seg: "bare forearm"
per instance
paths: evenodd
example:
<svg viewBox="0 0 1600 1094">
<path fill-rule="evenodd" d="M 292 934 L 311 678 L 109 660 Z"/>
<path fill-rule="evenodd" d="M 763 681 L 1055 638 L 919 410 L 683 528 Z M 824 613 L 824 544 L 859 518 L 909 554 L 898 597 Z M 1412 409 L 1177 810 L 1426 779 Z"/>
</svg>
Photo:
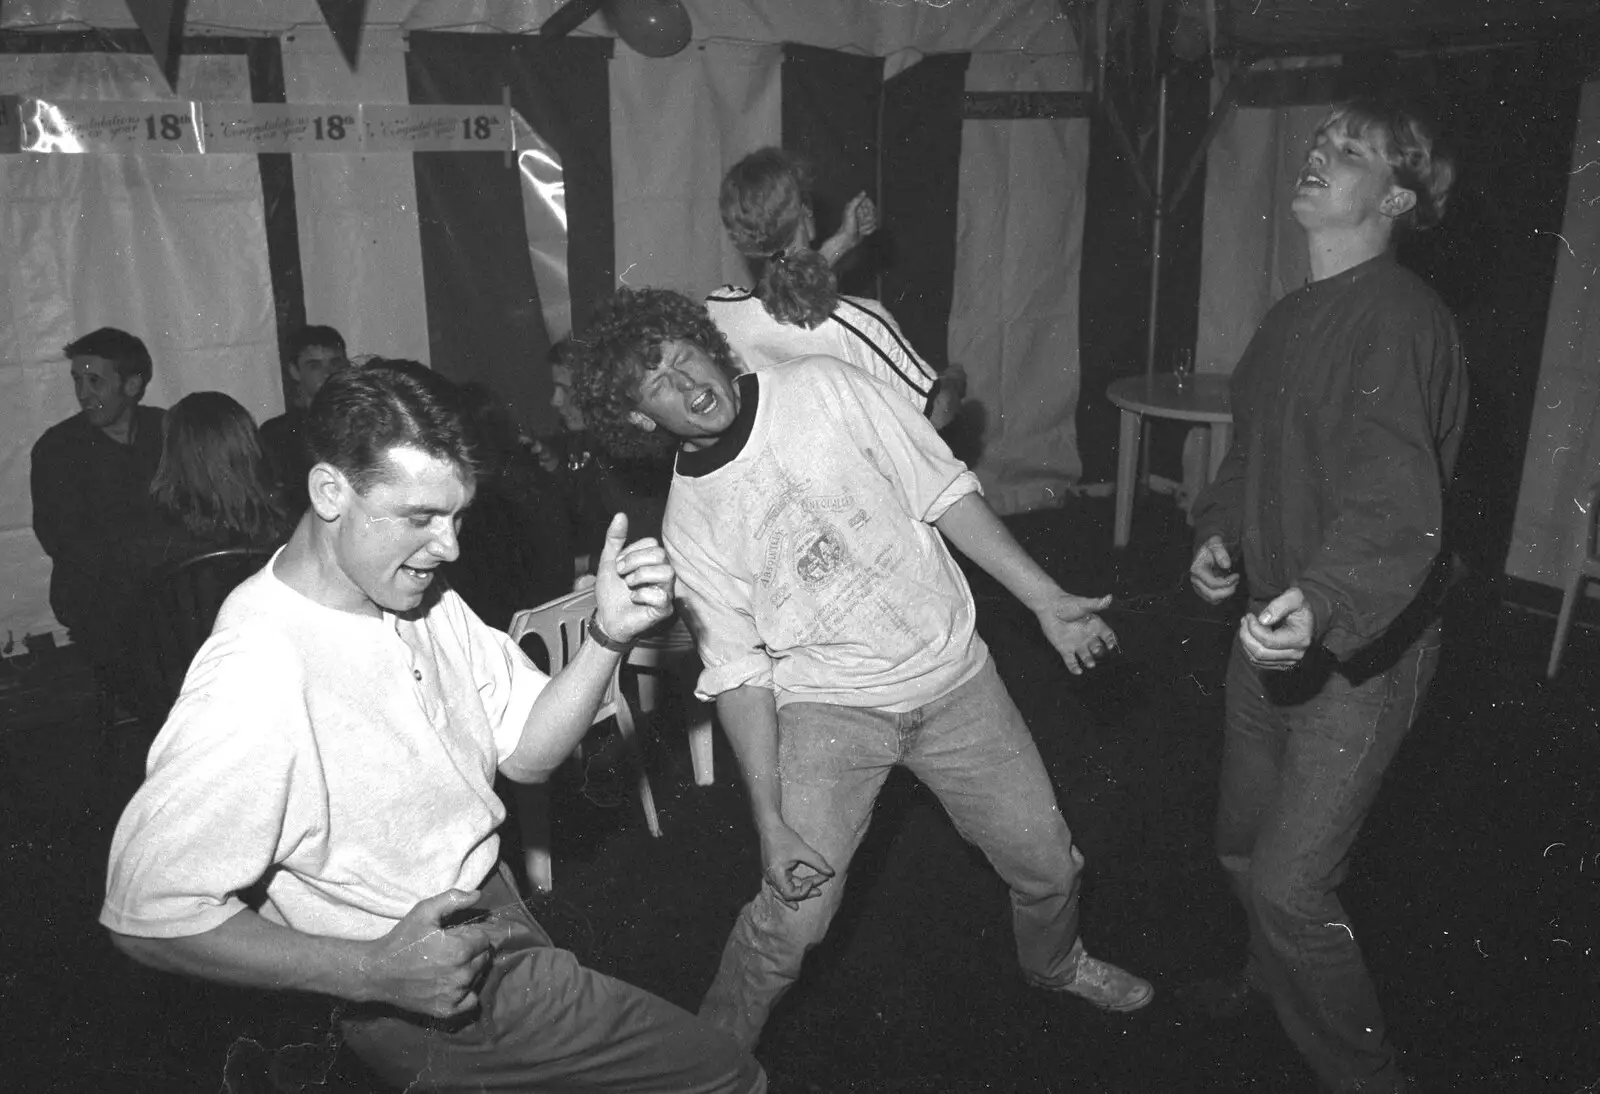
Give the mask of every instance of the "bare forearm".
<svg viewBox="0 0 1600 1094">
<path fill-rule="evenodd" d="M 1060 588 L 1020 545 L 980 495 L 971 492 L 948 509 L 935 523 L 940 532 L 975 563 L 1031 609 L 1037 611 L 1061 592 Z"/>
<path fill-rule="evenodd" d="M 196 935 L 171 938 L 150 938 L 111 933 L 117 948 L 138 962 L 160 970 L 238 986 L 315 992 L 357 1002 L 374 998 L 363 974 L 369 947 L 366 943 L 309 935 L 275 924 L 247 908 L 212 930 Z"/>
<path fill-rule="evenodd" d="M 717 696 L 718 715 L 738 761 L 744 779 L 758 831 L 765 831 L 772 824 L 781 823 L 782 800 L 777 758 L 778 739 L 775 697 L 768 688 L 743 685 Z"/>
<path fill-rule="evenodd" d="M 548 778 L 572 752 L 592 724 L 621 654 L 606 650 L 593 642 L 585 642 L 573 660 L 550 680 L 534 703 L 517 747 L 501 766 L 502 773 L 514 780 L 524 782 L 541 782 Z"/>
</svg>

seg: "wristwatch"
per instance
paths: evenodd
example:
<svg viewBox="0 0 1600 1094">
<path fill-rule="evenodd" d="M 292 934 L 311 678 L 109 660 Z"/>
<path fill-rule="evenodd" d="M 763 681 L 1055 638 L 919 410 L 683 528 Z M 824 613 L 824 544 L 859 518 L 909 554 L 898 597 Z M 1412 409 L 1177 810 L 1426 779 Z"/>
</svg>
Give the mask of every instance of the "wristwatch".
<svg viewBox="0 0 1600 1094">
<path fill-rule="evenodd" d="M 598 611 L 596 610 L 589 618 L 586 625 L 589 638 L 606 650 L 621 654 L 626 654 L 634 643 L 620 641 L 607 634 L 598 622 Z"/>
</svg>

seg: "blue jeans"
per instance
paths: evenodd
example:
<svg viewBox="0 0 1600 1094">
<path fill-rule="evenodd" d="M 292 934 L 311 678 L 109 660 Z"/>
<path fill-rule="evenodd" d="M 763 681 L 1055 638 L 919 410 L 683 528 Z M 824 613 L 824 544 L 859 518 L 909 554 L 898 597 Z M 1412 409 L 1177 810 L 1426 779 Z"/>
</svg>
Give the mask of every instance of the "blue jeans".
<svg viewBox="0 0 1600 1094">
<path fill-rule="evenodd" d="M 925 706 L 901 713 L 816 703 L 790 703 L 779 710 L 779 770 L 784 821 L 837 871 L 816 896 L 788 909 L 766 886 L 741 912 L 724 950 L 717 976 L 699 1010 L 700 1017 L 728 1031 L 747 1050 L 755 1045 L 771 1010 L 797 979 L 805 952 L 822 940 L 840 904 L 849 863 L 866 832 L 877 796 L 892 767 L 903 764 L 936 794 L 962 836 L 982 850 L 1011 891 L 1012 917 L 1019 962 L 1027 979 L 1045 985 L 1071 978 L 1077 959 L 1079 873 L 1083 865 L 1034 742 L 991 661 L 971 679 Z"/>
<path fill-rule="evenodd" d="M 504 866 L 484 880 L 479 905 L 511 933 L 505 944 L 498 945 L 480 994 L 481 1006 L 467 1021 L 443 1022 L 385 1007 L 359 1004 L 343 1007 L 340 1024 L 347 1044 L 383 1080 L 407 1091 L 474 1092 L 596 1091 L 642 1094 L 761 1094 L 768 1088 L 763 1069 L 727 1035 L 655 995 L 582 966 L 571 952 L 557 949 L 520 900 Z"/>
<path fill-rule="evenodd" d="M 1286 1031 L 1328 1090 L 1343 1092 L 1403 1090 L 1393 1046 L 1388 1042 L 1382 1012 L 1353 930 L 1336 892 L 1347 872 L 1351 848 L 1375 800 L 1384 773 L 1410 727 L 1438 664 L 1440 632 L 1435 623 L 1380 669 L 1345 674 L 1325 653 L 1314 650 L 1300 667 L 1284 672 L 1262 672 L 1250 664 L 1235 641 L 1227 677 L 1225 741 L 1217 822 L 1217 853 L 1248 916 L 1250 931 L 1248 976 L 1269 996 Z"/>
</svg>

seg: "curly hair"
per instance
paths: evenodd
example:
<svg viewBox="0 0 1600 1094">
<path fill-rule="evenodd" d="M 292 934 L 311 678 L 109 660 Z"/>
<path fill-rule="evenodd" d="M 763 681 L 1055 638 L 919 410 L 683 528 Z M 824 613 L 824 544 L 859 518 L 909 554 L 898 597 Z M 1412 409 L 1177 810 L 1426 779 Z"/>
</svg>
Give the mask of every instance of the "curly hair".
<svg viewBox="0 0 1600 1094">
<path fill-rule="evenodd" d="M 749 262 L 756 277 L 755 294 L 771 317 L 784 324 L 814 328 L 832 314 L 838 300 L 837 277 L 825 259 L 807 245 L 792 246 L 811 203 L 811 171 L 805 162 L 773 146 L 749 154 L 727 171 L 720 189 L 719 202 L 722 220 L 731 242 Z"/>
<path fill-rule="evenodd" d="M 1444 214 L 1455 175 L 1454 159 L 1440 146 L 1432 125 L 1403 105 L 1372 98 L 1358 98 L 1336 105 L 1318 126 L 1317 133 L 1332 132 L 1368 141 L 1379 151 L 1391 168 L 1396 185 L 1415 194 L 1415 206 L 1395 219 L 1396 231 L 1428 229 L 1438 223 Z"/>
<path fill-rule="evenodd" d="M 621 288 L 600 303 L 582 336 L 573 336 L 567 362 L 572 367 L 572 388 L 589 430 L 599 445 L 615 458 L 627 460 L 659 460 L 670 456 L 676 440 L 660 430 L 645 431 L 628 420 L 637 407 L 640 381 L 661 364 L 661 345 L 670 340 L 697 346 L 732 377 L 739 372 L 727 340 L 711 320 L 704 306 L 674 291 L 648 288 L 638 289 Z"/>
<path fill-rule="evenodd" d="M 165 412 L 161 457 L 149 491 L 158 509 L 183 525 L 191 535 L 243 544 L 261 544 L 281 541 L 289 531 L 289 518 L 262 456 L 255 423 L 245 408 L 223 392 L 203 391 L 184 396 Z"/>
</svg>

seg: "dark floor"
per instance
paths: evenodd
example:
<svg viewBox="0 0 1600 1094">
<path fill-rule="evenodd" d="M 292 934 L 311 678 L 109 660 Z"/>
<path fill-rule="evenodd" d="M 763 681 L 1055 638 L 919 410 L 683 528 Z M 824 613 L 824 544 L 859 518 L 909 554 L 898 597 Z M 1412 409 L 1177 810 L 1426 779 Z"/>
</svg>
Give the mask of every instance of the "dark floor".
<svg viewBox="0 0 1600 1094">
<path fill-rule="evenodd" d="M 1068 677 L 1017 605 L 979 585 L 981 628 L 1037 737 L 1089 866 L 1083 928 L 1093 951 L 1151 977 L 1159 991 L 1150 1009 L 1119 1019 L 1025 988 L 1014 970 L 1003 886 L 953 832 L 933 798 L 909 778 L 889 782 L 835 931 L 771 1024 L 760 1052 L 776 1093 L 1299 1092 L 1309 1077 L 1265 1008 L 1230 1026 L 1203 1022 L 1181 1004 L 1181 984 L 1238 965 L 1243 928 L 1209 851 L 1224 662 L 1234 611 L 1209 611 L 1183 589 L 1187 531 L 1161 498 L 1140 507 L 1132 551 L 1109 553 L 1110 501 L 1086 501 L 1012 522 L 1034 554 L 1076 592 L 1114 591 L 1129 600 L 1109 614 L 1127 652 L 1085 680 Z M 1495 604 L 1483 584 L 1469 581 L 1453 600 L 1446 656 L 1432 694 L 1365 833 L 1343 894 L 1419 1091 L 1481 1094 L 1600 1092 L 1600 796 L 1595 775 L 1600 756 L 1600 638 L 1576 632 L 1560 681 L 1542 680 L 1552 621 Z M 146 738 L 100 731 L 70 658 L 0 667 L 3 910 L 4 1090 L 65 1092 L 368 1091 L 361 1068 L 331 1037 L 326 1002 L 227 989 L 147 972 L 118 956 L 95 923 L 112 825 L 139 778 Z M 593 964 L 692 1008 L 710 979 L 725 933 L 759 877 L 756 849 L 731 760 L 719 739 L 717 785 L 693 787 L 682 736 L 668 735 L 652 752 L 664 838 L 653 842 L 627 796 L 565 785 L 557 792 L 556 891 L 537 910 L 556 938 Z"/>
</svg>

